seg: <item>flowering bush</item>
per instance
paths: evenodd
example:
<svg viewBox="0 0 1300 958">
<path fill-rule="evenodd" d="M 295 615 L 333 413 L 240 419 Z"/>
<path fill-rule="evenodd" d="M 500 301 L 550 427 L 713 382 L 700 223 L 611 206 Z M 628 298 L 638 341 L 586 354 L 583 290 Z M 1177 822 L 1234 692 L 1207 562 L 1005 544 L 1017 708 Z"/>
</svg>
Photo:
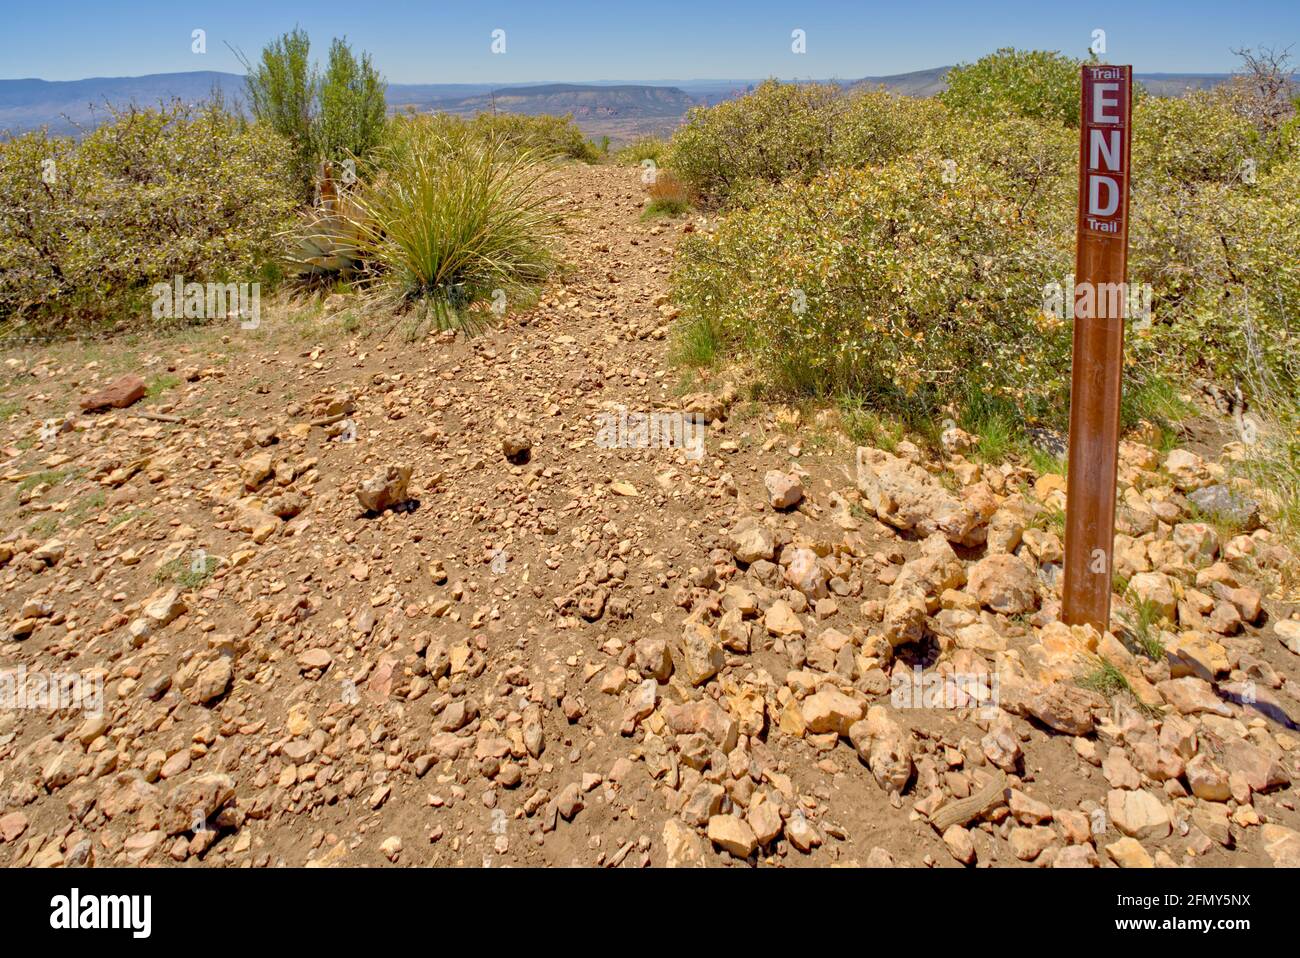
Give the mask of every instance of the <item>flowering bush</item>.
<svg viewBox="0 0 1300 958">
<path fill-rule="evenodd" d="M 82 325 L 119 317 L 141 308 L 150 286 L 180 275 L 197 282 L 232 278 L 250 282 L 279 255 L 278 231 L 287 223 L 294 204 L 284 141 L 262 128 L 254 128 L 216 106 L 194 109 L 177 104 L 164 109 L 126 111 L 88 135 L 81 143 L 35 131 L 0 145 L 0 318 Z"/>
<path fill-rule="evenodd" d="M 747 96 L 708 108 L 694 108 L 688 115 L 687 122 L 673 135 L 665 161 L 699 197 L 719 204 L 730 199 L 733 193 L 755 183 L 779 182 L 790 177 L 807 179 L 824 169 L 830 157 L 832 137 L 843 104 L 834 86 L 782 84 L 768 79 Z"/>
<path fill-rule="evenodd" d="M 1058 56 L 1003 53 L 965 70 L 941 100 L 917 101 L 874 92 L 838 101 L 830 88 L 764 86 L 749 97 L 697 113 L 674 138 L 669 164 L 728 207 L 713 229 L 681 244 L 675 282 L 685 318 L 682 355 L 704 362 L 720 350 L 753 360 L 769 386 L 791 392 L 870 394 L 880 402 L 934 408 L 977 392 L 991 392 L 1017 404 L 1023 417 L 1063 422 L 1068 409 L 1069 319 L 1042 311 L 1048 286 L 1067 283 L 1073 267 L 1078 144 L 1076 63 Z M 1160 375 L 1179 382 L 1200 374 L 1243 389 L 1250 399 L 1294 408 L 1300 391 L 1296 312 L 1300 304 L 1300 157 L 1293 147 L 1296 121 L 1256 125 L 1236 89 L 1172 100 L 1140 96 L 1134 114 L 1129 283 L 1151 285 L 1151 313 L 1131 318 L 1127 374 L 1131 387 Z M 994 110 L 975 100 L 973 80 L 982 77 Z"/>
<path fill-rule="evenodd" d="M 1220 97 L 1199 94 L 1178 100 L 1147 99 L 1135 113 L 1130 276 L 1153 286 L 1152 324 L 1131 339 L 1135 356 L 1240 386 L 1251 399 L 1294 402 L 1300 391 L 1300 321 L 1300 268 L 1294 251 L 1300 247 L 1300 159 L 1292 152 L 1278 151 Z"/>
<path fill-rule="evenodd" d="M 1041 310 L 1043 276 L 1063 275 L 1063 243 L 1037 226 L 1034 208 L 1021 209 L 985 175 L 968 175 L 955 182 L 946 182 L 943 158 L 923 152 L 880 168 L 832 171 L 807 184 L 791 183 L 771 188 L 758 204 L 725 217 L 715 232 L 691 238 L 682 245 L 676 275 L 679 297 L 693 323 L 707 324 L 712 341 L 752 354 L 771 384 L 781 390 L 805 394 L 866 393 L 885 406 L 921 402 L 934 409 L 977 388 L 1005 395 L 1023 405 L 1046 407 L 1061 399 L 1069 337 L 1065 324 L 1044 323 Z"/>
</svg>

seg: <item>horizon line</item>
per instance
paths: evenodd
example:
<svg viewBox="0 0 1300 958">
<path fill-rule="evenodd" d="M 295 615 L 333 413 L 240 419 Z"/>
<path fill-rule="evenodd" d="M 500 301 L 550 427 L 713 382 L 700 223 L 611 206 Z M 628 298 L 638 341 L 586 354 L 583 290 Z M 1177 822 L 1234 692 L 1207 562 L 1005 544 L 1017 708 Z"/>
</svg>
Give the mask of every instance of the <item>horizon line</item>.
<svg viewBox="0 0 1300 958">
<path fill-rule="evenodd" d="M 886 74 L 865 74 L 854 77 L 784 77 L 773 74 L 745 77 L 706 77 L 631 79 L 596 78 L 592 79 L 538 79 L 515 81 L 477 81 L 455 80 L 383 81 L 389 86 L 494 86 L 504 87 L 557 84 L 586 85 L 603 85 L 668 86 L 684 83 L 749 83 L 771 79 L 786 82 L 836 82 L 840 80 L 886 79 L 953 69 L 956 63 Z M 244 79 L 248 75 L 225 70 L 191 70 L 132 74 L 87 76 L 68 80 L 50 80 L 36 76 L 14 77 L 0 77 L 0 82 L 30 81 L 53 84 L 67 84 L 101 80 L 124 80 L 166 76 L 179 76 L 213 74 Z M 1165 70 L 1161 71 L 1135 71 L 1134 76 L 1223 77 L 1239 75 L 1236 71 Z"/>
</svg>

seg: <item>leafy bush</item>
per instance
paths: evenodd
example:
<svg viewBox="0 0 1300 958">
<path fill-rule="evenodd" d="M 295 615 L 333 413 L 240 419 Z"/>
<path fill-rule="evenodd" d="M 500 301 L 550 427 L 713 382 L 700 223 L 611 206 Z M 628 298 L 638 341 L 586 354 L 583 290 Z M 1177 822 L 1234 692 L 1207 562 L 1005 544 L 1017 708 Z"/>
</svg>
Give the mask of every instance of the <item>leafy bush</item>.
<svg viewBox="0 0 1300 958">
<path fill-rule="evenodd" d="M 1300 157 L 1277 150 L 1223 99 L 1199 94 L 1176 101 L 1148 99 L 1136 113 L 1130 263 L 1130 281 L 1152 284 L 1152 325 L 1131 340 L 1136 358 L 1196 372 L 1243 389 L 1249 399 L 1273 404 L 1294 403 L 1300 394 L 1300 326 L 1295 319 L 1300 309 L 1300 269 L 1294 251 L 1300 247 Z"/>
<path fill-rule="evenodd" d="M 292 174 L 302 200 L 310 199 L 317 158 L 313 130 L 316 91 L 318 84 L 316 72 L 310 61 L 310 40 L 305 31 L 295 29 L 263 47 L 258 65 L 243 59 L 249 108 L 258 121 L 271 129 L 289 144 L 292 157 Z"/>
<path fill-rule="evenodd" d="M 1077 182 L 1078 63 L 1058 54 L 1003 51 L 952 72 L 950 90 L 937 100 L 911 101 L 877 92 L 833 103 L 824 89 L 766 86 L 754 95 L 696 114 L 674 138 L 668 162 L 728 205 L 713 234 L 690 237 L 679 249 L 676 284 L 685 319 L 677 346 L 679 360 L 703 364 L 722 352 L 752 359 L 766 386 L 789 393 L 834 393 L 858 409 L 873 403 L 914 424 L 947 403 L 1002 435 L 1010 418 L 1063 425 L 1068 408 L 1069 320 L 1043 311 L 1049 283 L 1065 285 L 1072 270 Z M 1150 414 L 1145 397 L 1196 374 L 1218 379 L 1284 416 L 1300 401 L 1300 352 L 1295 317 L 1300 306 L 1300 122 L 1284 113 L 1274 84 L 1264 82 L 1256 104 L 1242 87 L 1170 100 L 1139 96 L 1135 104 L 1129 282 L 1151 286 L 1151 323 L 1137 316 L 1128 333 L 1127 415 Z"/>
<path fill-rule="evenodd" d="M 646 160 L 653 160 L 657 167 L 663 165 L 664 156 L 667 151 L 668 145 L 667 141 L 659 137 L 647 136 L 633 141 L 619 150 L 615 156 L 616 162 L 634 165 L 640 165 Z"/>
<path fill-rule="evenodd" d="M 975 117 L 994 118 L 1016 116 L 1050 121 L 1077 128 L 1079 119 L 1080 85 L 1080 61 L 1057 52 L 1016 50 L 1004 47 L 972 64 L 961 64 L 951 69 L 946 76 L 947 88 L 938 97 L 950 109 Z"/>
<path fill-rule="evenodd" d="M 748 96 L 707 109 L 693 110 L 687 124 L 676 133 L 664 161 L 705 199 L 734 206 L 749 205 L 763 184 L 794 178 L 806 181 L 830 169 L 881 165 L 924 149 L 950 159 L 972 153 L 992 170 L 1002 167 L 1030 188 L 1044 177 L 1062 175 L 1077 154 L 1077 142 L 1060 124 L 1029 118 L 974 121 L 968 114 L 947 109 L 941 101 L 900 96 L 883 91 L 866 91 L 845 97 L 835 87 L 780 85 L 770 80 Z"/>
<path fill-rule="evenodd" d="M 586 140 L 570 115 L 561 116 L 500 113 L 481 113 L 470 119 L 448 113 L 398 115 L 389 119 L 385 140 L 390 147 L 416 138 L 432 138 L 429 142 L 440 142 L 458 145 L 472 140 L 482 144 L 494 144 L 509 151 L 529 153 L 534 160 L 577 159 L 594 163 L 602 156 L 595 145 Z M 404 148 L 379 150 L 375 161 L 382 164 L 403 153 Z"/>
<path fill-rule="evenodd" d="M 471 130 L 486 140 L 498 141 L 518 151 L 528 151 L 538 158 L 564 157 L 591 162 L 597 162 L 602 155 L 599 149 L 587 140 L 570 115 L 559 116 L 504 113 L 480 113 L 470 122 Z"/>
<path fill-rule="evenodd" d="M 1222 98 L 1210 93 L 1198 92 L 1179 98 L 1146 98 L 1135 106 L 1132 162 L 1135 174 L 1147 178 L 1169 179 L 1184 186 L 1204 182 L 1227 183 L 1240 177 L 1244 160 L 1259 156 L 1261 139 L 1249 122 L 1232 111 Z"/>
<path fill-rule="evenodd" d="M 80 143 L 36 131 L 0 144 L 0 316 L 14 320 L 90 324 L 142 307 L 152 285 L 182 275 L 186 281 L 255 280 L 281 252 L 276 234 L 286 223 L 294 206 L 287 144 L 272 132 L 252 127 L 214 105 L 196 108 L 176 104 L 160 110 L 128 110 L 93 132 Z"/>
<path fill-rule="evenodd" d="M 824 169 L 831 154 L 833 131 L 843 104 L 837 89 L 831 86 L 783 84 L 768 79 L 747 96 L 708 108 L 693 108 L 688 114 L 686 123 L 673 134 L 666 162 L 700 197 L 719 204 L 728 200 L 733 192 L 754 183 L 774 183 L 790 177 L 810 178 Z"/>
<path fill-rule="evenodd" d="M 369 54 L 363 53 L 358 61 L 345 40 L 336 39 L 332 41 L 328 63 L 319 86 L 319 114 L 314 133 L 317 156 L 335 163 L 350 158 L 365 159 L 381 143 L 386 121 L 385 85 L 373 65 Z"/>
<path fill-rule="evenodd" d="M 356 225 L 361 236 L 360 255 L 373 272 L 380 298 L 401 310 L 414 309 L 413 336 L 431 324 L 440 328 L 473 323 L 469 307 L 490 297 L 499 303 L 499 294 L 518 294 L 548 279 L 554 268 L 554 247 L 564 221 L 544 168 L 533 153 L 517 150 L 499 140 L 467 136 L 458 141 L 446 138 L 437 124 L 414 124 L 386 150 L 380 162 L 385 172 L 359 190 L 355 200 L 362 217 Z"/>
<path fill-rule="evenodd" d="M 1044 237 L 1010 203 L 980 175 L 947 184 L 941 157 L 923 153 L 874 169 L 833 171 L 807 184 L 792 182 L 773 188 L 752 208 L 731 212 L 712 234 L 689 237 L 679 250 L 678 295 L 692 323 L 707 326 L 714 341 L 752 355 L 774 388 L 795 393 L 864 395 L 887 409 L 922 406 L 932 411 L 976 388 L 1013 397 L 1020 406 L 1048 408 L 1061 400 L 1069 343 L 1068 329 L 1039 323 L 1042 278 L 1058 273 L 1063 251 Z"/>
<path fill-rule="evenodd" d="M 283 137 L 292 149 L 292 171 L 301 201 L 309 202 L 313 195 L 318 164 L 323 160 L 338 163 L 349 159 L 364 160 L 378 144 L 385 125 L 385 85 L 366 53 L 358 62 L 346 40 L 334 39 L 324 76 L 310 60 L 310 39 L 306 32 L 297 27 L 265 46 L 256 65 L 239 55 L 245 70 L 249 106 L 255 118 Z"/>
<path fill-rule="evenodd" d="M 850 98 L 842 118 L 834 125 L 829 160 L 836 166 L 854 167 L 885 163 L 913 152 L 919 148 L 930 133 L 944 122 L 946 111 L 937 100 L 899 96 L 883 91 L 867 91 Z"/>
</svg>

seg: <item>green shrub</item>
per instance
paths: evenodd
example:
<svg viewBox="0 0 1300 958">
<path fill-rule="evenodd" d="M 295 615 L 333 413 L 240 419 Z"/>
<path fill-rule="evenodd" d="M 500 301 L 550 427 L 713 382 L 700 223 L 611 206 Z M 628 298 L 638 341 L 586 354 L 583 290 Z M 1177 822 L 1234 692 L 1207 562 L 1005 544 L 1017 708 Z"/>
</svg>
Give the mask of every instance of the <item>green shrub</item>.
<svg viewBox="0 0 1300 958">
<path fill-rule="evenodd" d="M 1221 99 L 1197 95 L 1176 101 L 1149 100 L 1136 112 L 1129 280 L 1152 285 L 1152 324 L 1131 339 L 1134 358 L 1166 369 L 1203 375 L 1232 386 L 1240 386 L 1249 399 L 1275 405 L 1294 404 L 1300 396 L 1300 348 L 1300 266 L 1294 251 L 1300 247 L 1300 156 L 1275 149 Z"/>
<path fill-rule="evenodd" d="M 994 173 L 1004 173 L 1004 185 L 1013 184 L 1031 193 L 1055 178 L 1072 177 L 1078 139 L 1058 122 L 1025 116 L 978 118 L 945 107 L 939 100 L 904 97 L 881 91 L 868 91 L 845 97 L 834 87 L 811 85 L 781 85 L 769 80 L 749 95 L 711 108 L 691 111 L 687 124 L 678 130 L 661 162 L 678 174 L 705 200 L 737 207 L 751 204 L 764 185 L 792 178 L 806 181 L 832 168 L 876 166 L 925 150 L 952 161 L 968 155 Z"/>
<path fill-rule="evenodd" d="M 359 273 L 387 267 L 374 259 L 382 245 L 375 241 L 383 231 L 370 215 L 377 195 L 384 195 L 384 215 L 397 215 L 398 201 L 386 192 L 396 183 L 408 183 L 416 168 L 412 160 L 423 152 L 462 158 L 473 164 L 483 162 L 482 171 L 517 158 L 520 167 L 536 167 L 592 149 L 569 117 L 535 117 L 512 114 L 482 114 L 472 119 L 441 113 L 398 115 L 387 120 L 380 146 L 373 151 L 360 183 L 349 189 L 326 171 L 319 179 L 320 204 L 302 214 L 295 236 L 295 252 L 291 259 L 293 272 L 316 279 L 351 279 Z M 432 184 L 423 183 L 420 194 L 409 194 L 409 202 L 430 204 Z M 452 293 L 450 299 L 444 296 L 433 297 L 442 303 L 459 302 L 460 293 Z M 440 317 L 440 325 L 450 321 L 449 317 Z"/>
<path fill-rule="evenodd" d="M 914 101 L 875 91 L 837 102 L 828 88 L 766 86 L 747 97 L 700 112 L 674 138 L 667 159 L 672 168 L 727 208 L 713 234 L 691 236 L 680 248 L 675 279 L 685 318 L 676 353 L 684 361 L 701 364 L 731 353 L 752 361 L 767 388 L 792 393 L 832 393 L 891 411 L 913 426 L 948 403 L 995 447 L 1023 447 L 1026 420 L 1063 427 L 1068 409 L 1070 320 L 1043 312 L 1049 283 L 1065 285 L 1072 270 L 1077 190 L 1078 62 L 1054 53 L 1001 51 L 951 73 L 949 91 L 937 100 Z M 1300 353 L 1295 318 L 1300 299 L 1300 158 L 1296 120 L 1247 101 L 1235 90 L 1171 100 L 1139 96 L 1135 105 L 1129 283 L 1150 286 L 1151 315 L 1131 317 L 1125 374 L 1125 421 L 1154 417 L 1169 431 L 1188 411 L 1169 408 L 1169 385 L 1199 374 L 1242 389 L 1249 400 L 1282 415 L 1300 401 Z M 793 309 L 796 289 L 805 306 Z"/>
<path fill-rule="evenodd" d="M 310 60 L 310 38 L 304 30 L 297 28 L 264 46 L 257 64 L 238 54 L 245 69 L 249 107 L 256 119 L 283 137 L 291 145 L 292 172 L 301 202 L 312 201 L 318 164 L 323 160 L 339 163 L 350 159 L 364 162 L 378 144 L 385 127 L 385 85 L 366 53 L 358 61 L 345 39 L 333 39 L 324 75 Z"/>
<path fill-rule="evenodd" d="M 563 157 L 592 162 L 598 161 L 602 155 L 599 149 L 587 140 L 570 115 L 559 116 L 504 113 L 481 113 L 470 122 L 471 129 L 486 140 L 500 141 L 518 151 L 526 151 L 538 158 Z"/>
<path fill-rule="evenodd" d="M 1003 48 L 971 64 L 960 64 L 947 73 L 947 89 L 938 96 L 951 109 L 975 117 L 987 118 L 1024 117 L 1049 121 L 1077 128 L 1079 117 L 1080 87 L 1080 61 L 1057 52 L 1020 50 Z"/>
<path fill-rule="evenodd" d="M 433 137 L 432 141 L 457 144 L 472 140 L 482 144 L 495 144 L 511 151 L 529 153 L 534 160 L 577 159 L 594 163 L 603 156 L 595 145 L 586 140 L 570 115 L 561 116 L 502 113 L 481 113 L 470 119 L 447 113 L 399 115 L 389 119 L 385 141 L 390 146 L 415 138 Z M 397 155 L 392 149 L 380 150 L 376 158 L 381 164 Z"/>
<path fill-rule="evenodd" d="M 1240 177 L 1244 160 L 1259 157 L 1260 143 L 1258 134 L 1248 121 L 1234 113 L 1222 99 L 1210 93 L 1199 92 L 1178 98 L 1148 97 L 1135 106 L 1133 125 L 1133 168 L 1135 175 L 1145 178 L 1166 178 L 1184 186 L 1204 182 L 1227 183 Z"/>
<path fill-rule="evenodd" d="M 292 159 L 291 172 L 300 200 L 310 201 L 317 159 L 314 127 L 318 84 L 317 71 L 310 61 L 310 39 L 305 31 L 296 28 L 264 46 L 256 66 L 241 56 L 246 76 L 246 89 L 249 107 L 256 120 L 283 138 L 290 148 Z"/>
<path fill-rule="evenodd" d="M 317 157 L 337 163 L 351 158 L 364 160 L 380 144 L 386 124 L 385 85 L 373 65 L 369 54 L 363 53 L 358 61 L 345 40 L 336 39 L 332 42 L 327 67 L 321 78 L 319 90 L 319 114 L 314 133 Z"/>
<path fill-rule="evenodd" d="M 723 348 L 752 355 L 769 384 L 782 391 L 805 394 L 848 393 L 868 397 L 878 405 L 914 414 L 916 403 L 933 412 L 975 387 L 1044 409 L 1061 402 L 1068 365 L 1068 331 L 1063 324 L 1043 326 L 1039 313 L 1043 276 L 1059 275 L 1064 256 L 1058 239 L 1036 231 L 1032 208 L 1020 211 L 983 176 L 972 174 L 954 183 L 945 182 L 942 158 L 926 154 L 865 170 L 835 170 L 807 184 L 792 182 L 770 189 L 752 208 L 731 212 L 712 234 L 690 236 L 679 249 L 678 297 L 691 324 L 705 324 Z"/>
<path fill-rule="evenodd" d="M 10 320 L 86 326 L 148 308 L 149 287 L 179 275 L 189 282 L 270 279 L 266 271 L 282 249 L 276 235 L 286 224 L 293 208 L 293 187 L 288 175 L 289 151 L 284 141 L 268 130 L 251 126 L 214 105 L 196 108 L 176 104 L 160 110 L 127 110 L 93 132 L 79 144 L 37 131 L 0 144 L 0 300 L 0 315 Z M 41 175 L 46 168 L 53 169 L 52 183 Z"/>
<path fill-rule="evenodd" d="M 618 163 L 634 165 L 640 165 L 646 160 L 651 160 L 658 166 L 662 166 L 664 157 L 668 147 L 667 141 L 659 137 L 647 136 L 636 139 L 616 152 L 615 158 Z"/>
<path fill-rule="evenodd" d="M 812 178 L 825 168 L 830 157 L 836 119 L 844 107 L 836 87 L 811 84 L 799 85 L 767 80 L 747 96 L 708 108 L 692 108 L 686 122 L 673 135 L 665 162 L 704 200 L 721 204 L 745 184 L 778 182 L 788 177 Z"/>
<path fill-rule="evenodd" d="M 380 159 L 385 172 L 359 191 L 355 200 L 364 217 L 356 224 L 362 237 L 360 255 L 374 273 L 381 299 L 400 309 L 413 309 L 412 336 L 430 326 L 470 325 L 483 314 L 471 314 L 470 307 L 490 298 L 495 306 L 503 296 L 521 295 L 547 279 L 555 268 L 554 249 L 564 221 L 545 170 L 536 156 L 501 142 L 467 135 L 456 141 L 443 136 L 439 124 L 418 124 L 407 129 Z"/>
<path fill-rule="evenodd" d="M 852 97 L 848 102 L 843 116 L 834 127 L 829 159 L 834 165 L 850 167 L 881 164 L 911 153 L 920 148 L 932 131 L 944 122 L 946 110 L 937 100 L 899 96 L 883 91 L 867 91 Z"/>
</svg>

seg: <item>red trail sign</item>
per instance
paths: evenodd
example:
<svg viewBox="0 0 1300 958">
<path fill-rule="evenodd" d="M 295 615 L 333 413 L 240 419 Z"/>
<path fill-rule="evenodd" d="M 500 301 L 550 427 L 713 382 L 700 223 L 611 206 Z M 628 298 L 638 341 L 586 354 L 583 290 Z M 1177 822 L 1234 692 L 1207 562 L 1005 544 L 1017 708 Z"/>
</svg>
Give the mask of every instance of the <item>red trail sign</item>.
<svg viewBox="0 0 1300 958">
<path fill-rule="evenodd" d="M 1109 628 L 1125 309 L 1128 236 L 1132 87 L 1131 66 L 1083 65 L 1082 71 L 1076 266 L 1075 270 L 1073 352 L 1064 579 L 1062 617 L 1069 624 L 1090 623 L 1100 630 Z"/>
</svg>

